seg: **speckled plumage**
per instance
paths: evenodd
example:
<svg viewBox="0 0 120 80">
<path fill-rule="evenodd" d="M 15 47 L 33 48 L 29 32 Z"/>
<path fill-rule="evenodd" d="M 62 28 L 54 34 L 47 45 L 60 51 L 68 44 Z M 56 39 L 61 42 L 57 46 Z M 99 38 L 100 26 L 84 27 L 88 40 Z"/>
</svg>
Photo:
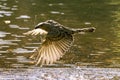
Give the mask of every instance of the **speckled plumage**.
<svg viewBox="0 0 120 80">
<path fill-rule="evenodd" d="M 68 51 L 71 46 L 73 42 L 73 35 L 74 33 L 85 32 L 92 32 L 96 29 L 92 27 L 91 28 L 75 29 L 70 29 L 65 27 L 57 22 L 53 20 L 47 20 L 47 21 L 39 23 L 35 28 L 34 30 L 30 31 L 29 30 L 26 34 L 25 32 L 26 35 L 32 34 L 30 35 L 35 35 L 39 34 L 42 35 L 46 35 L 45 39 L 42 43 L 40 48 L 37 51 L 37 53 L 35 53 L 30 57 L 33 58 L 35 61 L 36 65 L 52 64 L 53 63 L 60 59 L 65 53 L 67 51 Z"/>
</svg>

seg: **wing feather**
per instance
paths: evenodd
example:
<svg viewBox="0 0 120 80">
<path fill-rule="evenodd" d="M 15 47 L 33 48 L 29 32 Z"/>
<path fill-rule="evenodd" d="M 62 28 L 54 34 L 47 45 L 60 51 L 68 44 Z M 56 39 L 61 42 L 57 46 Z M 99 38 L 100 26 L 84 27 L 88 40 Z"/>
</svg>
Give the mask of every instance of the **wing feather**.
<svg viewBox="0 0 120 80">
<path fill-rule="evenodd" d="M 56 61 L 56 52 L 54 48 L 54 43 L 52 43 L 51 48 L 52 53 L 51 51 L 53 62 Z"/>
<path fill-rule="evenodd" d="M 50 56 L 49 51 L 47 47 L 46 51 L 46 55 L 45 53 L 46 59 L 46 64 L 49 64 L 50 60 L 49 54 Z"/>
<path fill-rule="evenodd" d="M 48 46 L 49 50 L 49 55 L 50 59 L 49 63 L 52 64 L 53 62 L 53 54 L 51 45 L 53 44 L 49 44 L 49 48 Z"/>
<path fill-rule="evenodd" d="M 34 29 L 25 33 L 22 34 L 27 35 L 39 35 L 37 34 L 43 35 L 48 33 L 48 32 L 44 30 L 39 28 L 40 29 Z"/>
<path fill-rule="evenodd" d="M 58 51 L 58 49 L 55 43 L 54 43 L 53 47 L 55 54 L 55 60 L 54 60 L 55 62 L 58 58 L 59 59 L 62 54 L 60 51 L 59 49 Z"/>
<path fill-rule="evenodd" d="M 36 59 L 36 65 L 40 64 L 38 63 L 43 64 L 41 62 L 46 59 L 44 57 L 45 52 L 45 48 L 44 48 L 40 50 Z M 41 53 L 42 53 L 42 54 L 41 55 Z"/>
<path fill-rule="evenodd" d="M 65 34 L 67 33 L 63 34 L 60 34 L 65 36 L 61 36 L 60 35 L 61 39 L 60 38 L 56 40 L 55 41 L 55 37 L 53 41 L 50 35 L 50 37 L 48 36 L 45 41 L 44 41 L 39 49 L 37 54 L 34 55 L 36 56 L 32 56 L 35 60 L 36 65 L 53 64 L 51 63 L 53 63 L 60 59 L 65 53 L 67 51 L 68 51 L 71 46 L 73 42 L 73 38 L 71 34 Z M 39 34 L 39 30 L 37 33 L 37 31 L 33 32 L 35 31 L 31 31 L 25 34 L 30 34 L 35 35 Z"/>
</svg>

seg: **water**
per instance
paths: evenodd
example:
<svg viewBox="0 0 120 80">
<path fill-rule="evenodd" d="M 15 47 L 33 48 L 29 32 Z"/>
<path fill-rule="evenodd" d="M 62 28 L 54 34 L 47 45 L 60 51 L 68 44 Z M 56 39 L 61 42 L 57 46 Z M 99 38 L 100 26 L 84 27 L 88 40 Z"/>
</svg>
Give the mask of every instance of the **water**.
<svg viewBox="0 0 120 80">
<path fill-rule="evenodd" d="M 34 66 L 34 65 L 30 59 L 28 58 L 32 53 L 35 48 L 39 47 L 40 43 L 40 39 L 34 36 L 24 36 L 23 33 L 28 31 L 34 28 L 34 27 L 37 23 L 51 19 L 55 20 L 64 25 L 73 28 L 94 27 L 96 27 L 96 32 L 92 33 L 88 33 L 83 35 L 79 35 L 79 34 L 74 36 L 75 40 L 74 44 L 68 52 L 60 60 L 61 63 L 80 66 L 91 67 L 106 67 L 119 68 L 120 66 L 120 49 L 119 51 L 120 43 L 120 22 L 119 24 L 120 18 L 120 1 L 118 0 L 102 0 L 98 1 L 84 0 L 75 0 L 71 1 L 65 0 L 0 0 L 0 66 L 1 68 L 18 67 L 25 67 Z"/>
<path fill-rule="evenodd" d="M 31 68 L 27 69 L 7 69 L 1 70 L 0 68 L 0 79 L 3 80 L 119 80 L 120 78 L 120 70 L 118 69 L 114 70 L 116 69 L 105 69 L 99 68 L 101 69 L 95 68 L 75 68 L 77 69 L 73 68 L 40 68 L 42 69 L 38 68 L 40 69 L 37 68 L 33 69 L 35 68 Z"/>
</svg>

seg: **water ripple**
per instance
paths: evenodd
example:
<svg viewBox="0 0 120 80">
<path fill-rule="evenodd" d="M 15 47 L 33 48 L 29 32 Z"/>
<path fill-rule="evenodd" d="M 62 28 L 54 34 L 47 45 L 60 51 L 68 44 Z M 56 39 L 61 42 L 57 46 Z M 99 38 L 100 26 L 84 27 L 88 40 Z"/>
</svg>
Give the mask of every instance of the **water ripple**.
<svg viewBox="0 0 120 80">
<path fill-rule="evenodd" d="M 4 37 L 8 34 L 12 34 L 7 32 L 1 31 L 0 31 L 0 37 Z"/>
<path fill-rule="evenodd" d="M 15 18 L 18 19 L 27 19 L 32 18 L 30 16 L 26 15 L 21 15 L 18 17 Z"/>
<path fill-rule="evenodd" d="M 21 28 L 17 25 L 9 25 L 10 28 Z"/>
<path fill-rule="evenodd" d="M 26 49 L 20 48 L 16 48 L 18 49 L 15 49 L 11 52 L 18 53 L 31 53 L 34 52 Z"/>
<path fill-rule="evenodd" d="M 8 53 L 8 51 L 0 51 L 0 53 Z"/>
<path fill-rule="evenodd" d="M 4 44 L 13 45 L 19 45 L 16 43 L 12 43 L 11 41 L 7 40 L 0 39 L 0 45 L 6 45 Z"/>
<path fill-rule="evenodd" d="M 13 24 L 10 24 L 9 27 L 11 28 L 15 28 L 23 30 L 26 30 L 30 28 L 26 27 L 21 27 L 17 25 Z"/>
<path fill-rule="evenodd" d="M 6 11 L 2 10 L 1 12 L 0 10 L 0 14 L 3 14 L 7 16 L 12 16 L 10 15 L 14 12 L 10 11 Z"/>
<path fill-rule="evenodd" d="M 25 59 L 27 58 L 23 56 L 17 56 L 17 61 L 23 63 L 27 63 L 31 61 L 29 59 Z"/>
<path fill-rule="evenodd" d="M 65 13 L 57 11 L 52 11 L 49 13 L 54 14 L 59 14 L 63 15 Z"/>
<path fill-rule="evenodd" d="M 10 36 L 13 36 L 18 38 L 21 37 L 19 38 L 24 37 L 26 36 L 21 35 L 13 34 Z M 20 41 L 22 40 L 17 40 Z"/>
</svg>

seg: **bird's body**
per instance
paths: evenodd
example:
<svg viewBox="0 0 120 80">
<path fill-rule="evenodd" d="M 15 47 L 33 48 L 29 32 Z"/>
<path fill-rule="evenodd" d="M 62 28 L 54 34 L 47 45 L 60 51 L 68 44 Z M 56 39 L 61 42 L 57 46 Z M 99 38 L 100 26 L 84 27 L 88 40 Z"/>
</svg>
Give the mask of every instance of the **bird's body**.
<svg viewBox="0 0 120 80">
<path fill-rule="evenodd" d="M 67 51 L 68 51 L 71 46 L 73 42 L 73 34 L 81 32 L 92 32 L 96 29 L 92 27 L 92 28 L 75 29 L 71 29 L 67 28 L 55 21 L 51 20 L 47 20 L 47 21 L 39 23 L 35 28 L 34 30 L 30 31 L 29 31 L 26 33 L 24 33 L 28 35 L 29 34 L 35 35 L 39 34 L 42 35 L 46 35 L 45 39 L 42 43 L 40 48 L 37 51 L 37 53 L 35 53 L 30 57 L 36 60 L 35 61 L 36 65 L 51 64 L 55 62 L 61 58 L 65 53 Z"/>
</svg>

